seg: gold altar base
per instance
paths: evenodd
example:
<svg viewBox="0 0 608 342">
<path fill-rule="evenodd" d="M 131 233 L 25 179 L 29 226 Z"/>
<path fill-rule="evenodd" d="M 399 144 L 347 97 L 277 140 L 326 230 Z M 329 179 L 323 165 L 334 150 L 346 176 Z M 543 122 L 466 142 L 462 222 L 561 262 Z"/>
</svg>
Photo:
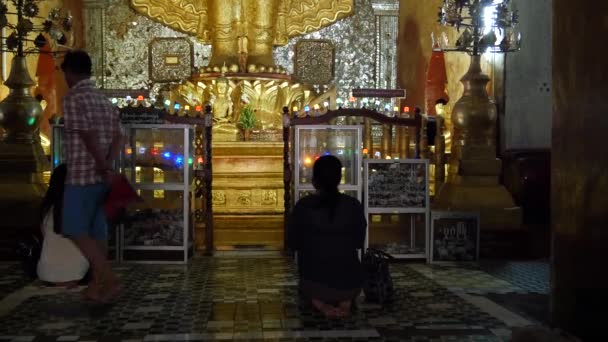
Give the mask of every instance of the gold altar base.
<svg viewBox="0 0 608 342">
<path fill-rule="evenodd" d="M 214 215 L 214 235 L 216 250 L 235 250 L 247 248 L 270 250 L 281 250 L 283 247 L 283 215 Z"/>
<path fill-rule="evenodd" d="M 433 202 L 433 209 L 438 210 L 465 211 L 479 212 L 481 230 L 517 230 L 521 228 L 522 214 L 521 209 L 515 205 L 511 195 L 505 187 L 498 182 L 501 171 L 502 160 L 493 157 L 493 152 L 486 148 L 472 148 L 463 149 L 463 157 L 458 166 L 452 166 L 456 172 L 439 190 Z"/>
<path fill-rule="evenodd" d="M 284 194 L 283 183 L 283 142 L 213 142 L 213 185 L 214 245 L 217 250 L 228 250 L 243 247 L 255 247 L 277 250 L 283 248 L 283 215 L 284 209 L 283 198 Z"/>
<path fill-rule="evenodd" d="M 15 239 L 26 232 L 33 232 L 39 225 L 39 213 L 41 201 L 46 189 L 43 178 L 43 172 L 48 169 L 48 163 L 44 157 L 40 144 L 10 143 L 0 143 L 0 216 L 3 220 L 0 224 L 0 258 L 14 257 Z"/>
</svg>

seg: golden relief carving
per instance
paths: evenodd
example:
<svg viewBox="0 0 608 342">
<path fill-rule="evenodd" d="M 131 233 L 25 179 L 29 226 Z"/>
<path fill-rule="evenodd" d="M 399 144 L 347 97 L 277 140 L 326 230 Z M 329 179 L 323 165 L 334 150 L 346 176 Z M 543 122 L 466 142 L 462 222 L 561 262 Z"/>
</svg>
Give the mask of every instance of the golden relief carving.
<svg viewBox="0 0 608 342">
<path fill-rule="evenodd" d="M 265 205 L 275 205 L 277 202 L 277 194 L 276 190 L 264 190 L 262 194 L 262 204 Z"/>
<path fill-rule="evenodd" d="M 212 193 L 212 201 L 213 205 L 226 205 L 226 195 L 224 191 L 219 191 L 213 190 Z"/>
<path fill-rule="evenodd" d="M 263 78 L 253 76 L 228 74 L 220 78 L 201 76 L 195 77 L 170 90 L 170 98 L 172 102 L 180 104 L 182 109 L 187 105 L 192 108 L 209 103 L 213 105 L 214 124 L 213 128 L 214 136 L 214 141 L 237 141 L 238 131 L 236 124 L 239 120 L 239 114 L 244 104 L 249 104 L 256 112 L 257 125 L 256 129 L 267 130 L 280 130 L 282 126 L 282 108 L 286 105 L 289 109 L 293 104 L 302 107 L 314 101 L 317 95 L 299 83 L 294 83 L 282 75 L 270 76 Z"/>
<path fill-rule="evenodd" d="M 245 206 L 251 206 L 252 202 L 251 193 L 250 191 L 242 191 L 237 194 L 237 201 L 238 205 Z"/>
<path fill-rule="evenodd" d="M 130 0 L 131 6 L 138 12 L 176 30 L 195 36 L 204 43 L 213 45 L 210 66 L 237 65 L 243 69 L 244 64 L 269 66 L 273 66 L 272 49 L 273 45 L 285 45 L 289 38 L 315 31 L 353 13 L 353 0 Z"/>
</svg>

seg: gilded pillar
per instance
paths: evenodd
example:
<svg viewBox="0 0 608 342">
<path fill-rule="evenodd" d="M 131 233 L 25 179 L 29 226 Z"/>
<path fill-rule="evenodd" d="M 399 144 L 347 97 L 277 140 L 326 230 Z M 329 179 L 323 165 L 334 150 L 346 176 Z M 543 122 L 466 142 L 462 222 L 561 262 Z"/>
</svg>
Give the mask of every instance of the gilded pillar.
<svg viewBox="0 0 608 342">
<path fill-rule="evenodd" d="M 435 192 L 442 186 L 445 181 L 445 137 L 444 133 L 445 129 L 445 121 L 441 115 L 436 115 L 436 122 L 437 132 L 435 138 L 435 151 L 434 155 L 435 175 Z"/>
<path fill-rule="evenodd" d="M 401 159 L 405 159 L 409 158 L 409 150 L 410 140 L 409 131 L 409 127 L 405 127 L 401 126 L 397 128 L 397 141 L 399 158 Z"/>
<path fill-rule="evenodd" d="M 420 152 L 420 158 L 424 159 L 428 158 L 428 147 L 427 128 L 428 120 L 424 117 L 423 116 L 421 120 L 422 124 L 421 123 L 420 138 L 419 144 Z"/>
<path fill-rule="evenodd" d="M 605 271 L 608 257 L 608 196 L 608 146 L 604 143 L 608 126 L 608 101 L 605 77 L 608 73 L 608 65 L 605 61 L 608 49 L 604 44 L 597 45 L 597 39 L 608 34 L 606 15 L 608 11 L 608 1 L 585 1 L 553 0 L 552 74 L 553 80 L 553 116 L 551 164 L 552 255 L 551 262 L 551 318 L 554 325 L 571 333 L 584 341 L 608 341 L 608 331 L 605 327 L 606 309 L 606 290 L 608 286 L 608 275 Z"/>
<path fill-rule="evenodd" d="M 373 143 L 372 130 L 371 119 L 369 118 L 364 118 L 364 128 L 363 137 L 364 145 L 363 147 L 368 149 L 369 150 L 369 154 L 372 155 L 373 153 Z"/>
<path fill-rule="evenodd" d="M 92 61 L 92 73 L 98 87 L 104 88 L 105 82 L 104 72 L 105 60 L 104 40 L 105 14 L 106 0 L 83 0 L 84 32 L 85 41 L 84 48 L 90 54 Z"/>
<path fill-rule="evenodd" d="M 388 124 L 383 124 L 382 127 L 382 139 L 381 152 L 382 158 L 386 158 L 387 156 L 391 156 L 392 146 L 392 125 Z"/>
</svg>

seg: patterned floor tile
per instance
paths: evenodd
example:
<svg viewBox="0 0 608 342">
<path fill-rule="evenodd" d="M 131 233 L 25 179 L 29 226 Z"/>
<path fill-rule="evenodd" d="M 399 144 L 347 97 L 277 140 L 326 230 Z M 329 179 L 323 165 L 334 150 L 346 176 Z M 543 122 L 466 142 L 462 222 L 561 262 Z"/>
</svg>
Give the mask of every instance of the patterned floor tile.
<svg viewBox="0 0 608 342">
<path fill-rule="evenodd" d="M 538 261 L 485 261 L 479 264 L 482 270 L 496 277 L 507 281 L 531 293 L 549 294 L 550 268 L 548 260 L 540 260 Z"/>
<path fill-rule="evenodd" d="M 37 336 L 45 341 L 55 338 L 106 341 L 132 340 L 137 341 L 249 340 L 294 341 L 503 341 L 510 331 L 508 324 L 479 307 L 462 295 L 490 290 L 515 291 L 522 288 L 475 268 L 458 266 L 442 267 L 414 264 L 392 264 L 391 269 L 396 289 L 393 303 L 384 306 L 364 302 L 364 296 L 360 297 L 356 311 L 349 318 L 328 320 L 314 311 L 309 303 L 302 302 L 298 295 L 296 266 L 290 258 L 253 256 L 242 257 L 232 256 L 195 258 L 187 266 L 145 265 L 117 265 L 126 286 L 125 294 L 114 304 L 100 305 L 84 302 L 77 291 L 34 292 L 13 308 L 1 319 L 0 336 L 25 337 Z M 20 287 L 9 287 L 11 293 Z"/>
</svg>

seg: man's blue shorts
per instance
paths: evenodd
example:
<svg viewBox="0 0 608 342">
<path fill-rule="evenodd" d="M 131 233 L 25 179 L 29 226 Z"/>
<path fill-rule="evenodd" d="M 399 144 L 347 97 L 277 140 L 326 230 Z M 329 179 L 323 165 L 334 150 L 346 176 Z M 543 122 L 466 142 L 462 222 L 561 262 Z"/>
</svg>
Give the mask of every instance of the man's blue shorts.
<svg viewBox="0 0 608 342">
<path fill-rule="evenodd" d="M 83 185 L 85 186 L 65 184 L 64 195 L 62 225 L 62 234 L 67 237 L 76 238 L 84 236 L 88 236 L 96 240 L 107 241 L 107 224 L 103 204 L 108 191 L 108 186 L 105 184 Z"/>
</svg>

